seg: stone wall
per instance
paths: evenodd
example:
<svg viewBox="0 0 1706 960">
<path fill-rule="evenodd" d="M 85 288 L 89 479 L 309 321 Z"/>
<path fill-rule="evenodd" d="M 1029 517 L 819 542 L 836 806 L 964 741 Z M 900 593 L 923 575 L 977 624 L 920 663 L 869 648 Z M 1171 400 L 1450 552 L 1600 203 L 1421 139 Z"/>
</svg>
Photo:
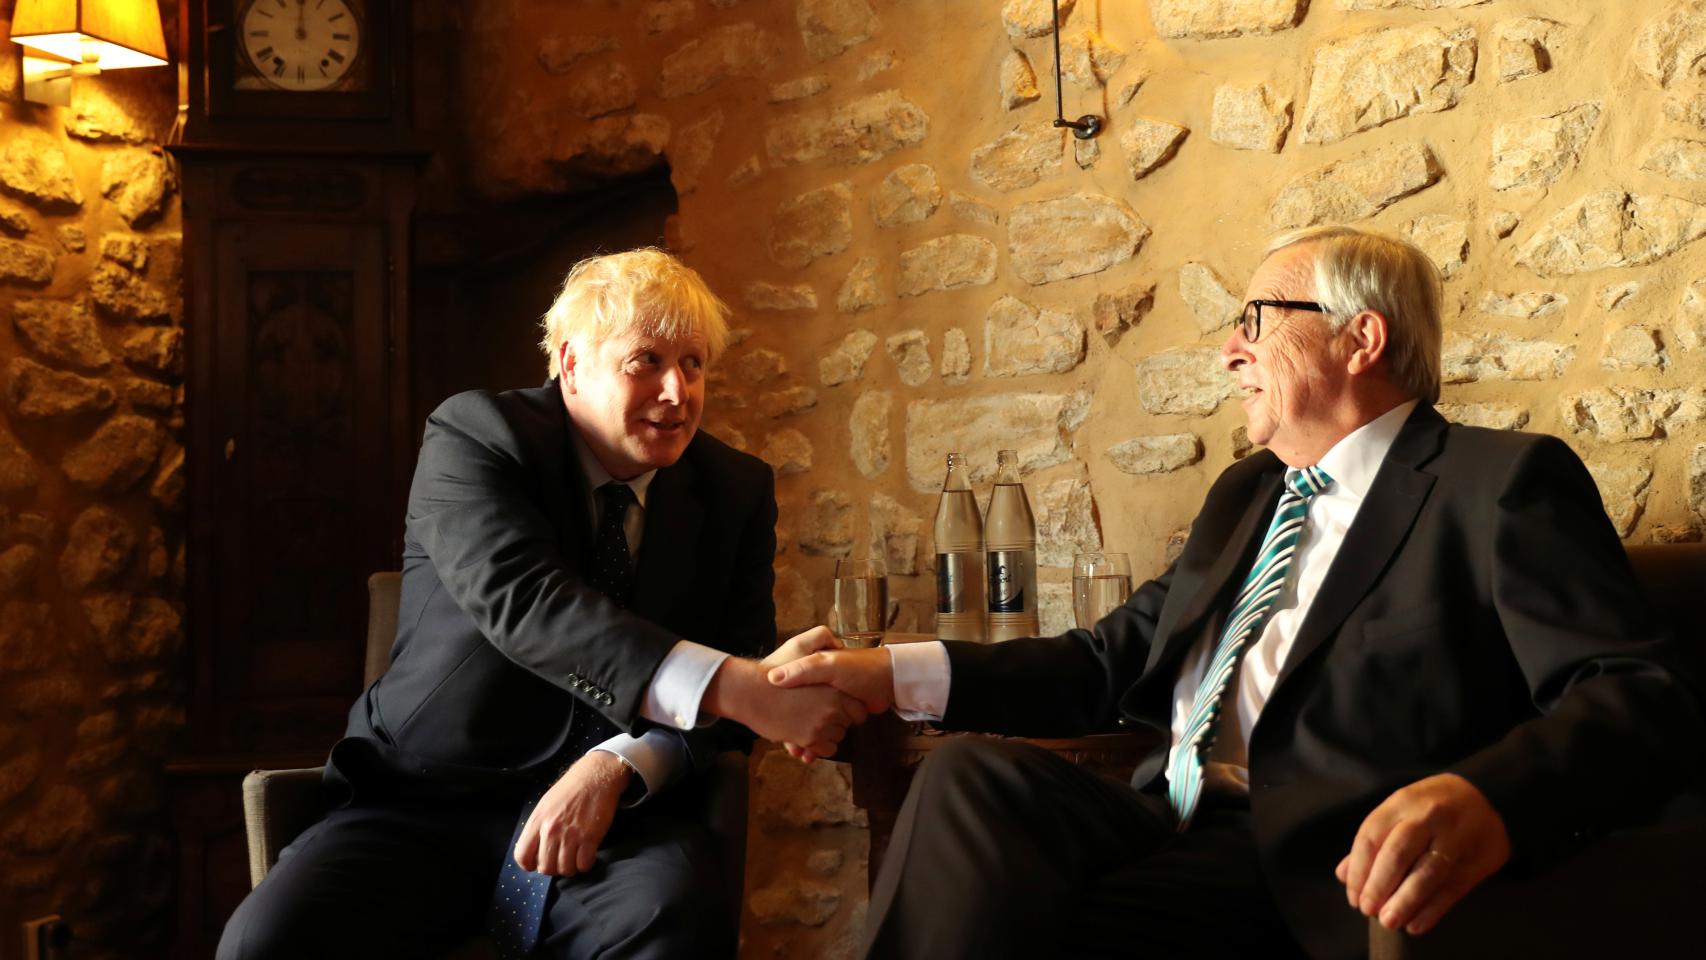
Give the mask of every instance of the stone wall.
<svg viewBox="0 0 1706 960">
<path fill-rule="evenodd" d="M 1684 0 L 1583 4 L 1569 0 L 1062 0 L 1066 116 L 1101 114 L 1108 128 L 1088 142 L 1054 129 L 1048 0 L 592 0 L 577 4 L 491 0 L 463 20 L 463 93 L 472 176 L 491 197 L 553 192 L 667 162 L 682 201 L 670 240 L 737 307 L 740 341 L 713 371 L 710 428 L 776 465 L 782 509 L 777 595 L 785 627 L 824 619 L 832 558 L 875 549 L 887 555 L 903 630 L 930 623 L 930 519 L 947 449 L 966 450 L 985 496 L 997 447 L 1017 448 L 1041 525 L 1044 626 L 1066 624 L 1070 554 L 1087 546 L 1129 551 L 1140 575 L 1161 570 L 1213 477 L 1250 448 L 1216 352 L 1265 240 L 1276 229 L 1345 219 L 1412 237 L 1448 276 L 1444 413 L 1464 422 L 1562 435 L 1589 463 L 1619 530 L 1632 542 L 1697 539 L 1706 501 L 1706 260 L 1696 239 L 1706 233 L 1706 2 Z M 836 955 L 863 901 L 855 810 L 823 820 L 789 814 L 798 791 L 835 791 L 823 766 L 802 783 L 767 759 L 760 764 L 747 955 Z"/>
<path fill-rule="evenodd" d="M 71 108 L 44 107 L 23 102 L 16 45 L 0 41 L 0 526 L 0 930 L 7 952 L 17 946 L 18 921 L 49 912 L 61 912 L 73 925 L 82 957 L 130 955 L 164 940 L 171 878 L 163 808 L 163 760 L 182 725 L 182 313 L 179 220 L 173 167 L 160 148 L 176 109 L 174 70 L 122 71 L 77 81 Z M 11 2 L 0 2 L 0 37 L 9 35 Z"/>
</svg>

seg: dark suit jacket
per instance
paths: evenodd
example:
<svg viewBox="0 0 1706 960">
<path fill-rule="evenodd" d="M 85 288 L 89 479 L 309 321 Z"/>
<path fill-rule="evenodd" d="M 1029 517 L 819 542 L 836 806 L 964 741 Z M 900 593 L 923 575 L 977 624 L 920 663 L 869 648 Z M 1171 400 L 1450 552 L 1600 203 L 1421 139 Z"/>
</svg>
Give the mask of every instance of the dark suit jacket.
<svg viewBox="0 0 1706 960">
<path fill-rule="evenodd" d="M 577 711 L 594 710 L 636 736 L 650 725 L 638 712 L 656 667 L 680 638 L 747 656 L 760 655 L 775 643 L 772 566 L 776 509 L 771 468 L 700 431 L 676 464 L 659 470 L 649 487 L 632 610 L 618 609 L 583 579 L 592 544 L 586 484 L 573 448 L 570 422 L 554 381 L 538 389 L 462 393 L 442 403 L 427 423 L 409 499 L 398 630 L 389 669 L 353 706 L 345 738 L 333 749 L 328 779 L 369 796 L 513 794 L 557 773 L 553 763 Z M 748 742 L 743 728 L 724 722 L 687 735 L 695 767 L 702 770 L 717 749 Z"/>
<path fill-rule="evenodd" d="M 1317 957 L 1359 957 L 1366 948 L 1366 922 L 1348 907 L 1333 871 L 1366 814 L 1394 790 L 1429 775 L 1455 770 L 1481 789 L 1505 820 L 1517 864 L 1551 858 L 1659 800 L 1699 754 L 1702 714 L 1664 633 L 1642 597 L 1589 474 L 1565 444 L 1552 437 L 1454 426 L 1422 404 L 1402 428 L 1295 639 L 1295 646 L 1249 738 L 1252 829 L 1272 894 L 1300 941 Z M 1153 791 L 1162 787 L 1173 688 L 1188 649 L 1218 632 L 1276 507 L 1284 464 L 1265 450 L 1232 466 L 1213 484 L 1178 562 L 1090 631 L 991 646 L 949 644 L 953 684 L 944 724 L 1021 735 L 1074 735 L 1109 727 L 1116 719 L 1162 731 L 1162 745 L 1137 768 L 1133 785 Z"/>
</svg>

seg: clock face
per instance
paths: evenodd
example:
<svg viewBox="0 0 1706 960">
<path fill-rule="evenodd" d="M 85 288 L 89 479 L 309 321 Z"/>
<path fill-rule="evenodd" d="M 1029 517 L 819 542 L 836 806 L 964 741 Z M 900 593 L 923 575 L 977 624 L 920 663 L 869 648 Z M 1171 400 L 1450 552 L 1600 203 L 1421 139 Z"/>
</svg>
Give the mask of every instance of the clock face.
<svg viewBox="0 0 1706 960">
<path fill-rule="evenodd" d="M 296 92 L 343 90 L 358 86 L 359 73 L 352 71 L 362 53 L 363 34 L 359 8 L 362 0 L 247 0 L 236 21 L 242 56 L 234 86 L 240 89 L 274 89 Z"/>
</svg>

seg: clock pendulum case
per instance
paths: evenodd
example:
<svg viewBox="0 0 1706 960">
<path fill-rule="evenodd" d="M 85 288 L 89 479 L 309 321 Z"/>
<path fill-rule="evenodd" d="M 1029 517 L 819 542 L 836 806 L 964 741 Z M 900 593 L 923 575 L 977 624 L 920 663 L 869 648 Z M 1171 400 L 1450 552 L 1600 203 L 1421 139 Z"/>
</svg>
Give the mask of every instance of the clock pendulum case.
<svg viewBox="0 0 1706 960">
<path fill-rule="evenodd" d="M 180 121 L 171 145 L 182 183 L 185 276 L 189 686 L 187 750 L 172 763 L 171 799 L 178 850 L 179 946 L 207 955 L 237 897 L 217 877 L 243 874 L 240 779 L 250 769 L 317 765 L 337 737 L 362 681 L 367 575 L 399 565 L 402 510 L 416 442 L 409 385 L 410 220 L 418 174 L 427 157 L 412 136 L 407 81 L 408 13 L 406 0 L 184 0 L 180 10 Z"/>
</svg>

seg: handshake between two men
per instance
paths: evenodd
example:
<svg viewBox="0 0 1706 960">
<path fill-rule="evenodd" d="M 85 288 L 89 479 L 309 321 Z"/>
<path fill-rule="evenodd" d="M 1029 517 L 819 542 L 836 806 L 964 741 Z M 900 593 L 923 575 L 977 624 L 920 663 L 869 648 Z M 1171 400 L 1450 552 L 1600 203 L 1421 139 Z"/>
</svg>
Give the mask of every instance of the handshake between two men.
<svg viewBox="0 0 1706 960">
<path fill-rule="evenodd" d="M 865 721 L 868 715 L 889 709 L 893 700 L 889 655 L 885 649 L 844 650 L 828 627 L 818 626 L 792 637 L 760 662 L 729 658 L 713 677 L 704 697 L 704 709 L 711 713 L 739 720 L 761 737 L 784 744 L 790 755 L 804 762 L 833 755 L 848 729 Z"/>
</svg>

